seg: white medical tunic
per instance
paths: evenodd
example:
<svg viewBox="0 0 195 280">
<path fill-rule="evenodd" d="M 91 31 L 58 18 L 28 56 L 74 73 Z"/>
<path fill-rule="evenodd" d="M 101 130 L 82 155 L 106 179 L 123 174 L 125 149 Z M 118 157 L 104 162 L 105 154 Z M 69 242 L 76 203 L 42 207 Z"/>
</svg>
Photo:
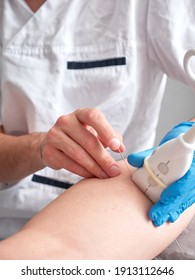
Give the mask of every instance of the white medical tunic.
<svg viewBox="0 0 195 280">
<path fill-rule="evenodd" d="M 187 50 L 195 47 L 195 0 L 189 0 L 63 0 L 47 0 L 36 13 L 33 13 L 24 0 L 0 0 L 0 125 L 3 125 L 6 134 L 13 135 L 22 135 L 34 132 L 48 131 L 54 124 L 59 116 L 69 114 L 78 108 L 95 107 L 101 110 L 115 130 L 123 134 L 126 150 L 126 154 L 151 147 L 155 138 L 155 133 L 167 75 L 193 86 L 184 72 L 183 65 L 183 58 Z M 0 185 L 0 237 L 4 238 L 15 232 L 31 217 L 66 189 L 66 184 L 72 184 L 78 181 L 79 177 L 65 170 L 55 171 L 48 167 L 9 186 Z M 117 154 L 113 155 L 117 159 L 121 158 Z"/>
</svg>

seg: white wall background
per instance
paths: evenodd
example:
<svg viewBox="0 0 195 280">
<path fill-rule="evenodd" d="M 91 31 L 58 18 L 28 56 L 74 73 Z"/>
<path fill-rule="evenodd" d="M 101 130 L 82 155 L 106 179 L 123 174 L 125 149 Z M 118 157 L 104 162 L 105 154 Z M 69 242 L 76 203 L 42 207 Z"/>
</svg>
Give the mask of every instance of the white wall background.
<svg viewBox="0 0 195 280">
<path fill-rule="evenodd" d="M 165 93 L 163 100 L 160 116 L 159 123 L 158 122 L 157 134 L 156 138 L 155 145 L 158 144 L 161 139 L 164 135 L 169 130 L 175 125 L 180 122 L 188 120 L 195 116 L 195 90 L 194 92 L 186 86 L 176 81 L 168 79 L 168 81 Z"/>
</svg>

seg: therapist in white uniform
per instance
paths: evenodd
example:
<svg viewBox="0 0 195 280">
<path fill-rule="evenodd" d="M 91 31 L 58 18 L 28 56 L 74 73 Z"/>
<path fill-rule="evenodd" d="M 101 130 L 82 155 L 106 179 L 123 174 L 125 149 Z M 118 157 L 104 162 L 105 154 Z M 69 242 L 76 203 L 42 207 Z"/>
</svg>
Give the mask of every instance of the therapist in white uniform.
<svg viewBox="0 0 195 280">
<path fill-rule="evenodd" d="M 161 102 L 165 88 L 167 75 L 193 87 L 183 68 L 183 57 L 188 49 L 195 47 L 195 0 L 136 0 L 103 0 L 49 0 L 45 1 L 1 0 L 0 5 L 0 123 L 1 127 L 0 146 L 0 238 L 4 238 L 18 231 L 32 216 L 69 187 L 83 177 L 93 177 L 104 178 L 118 176 L 120 172 L 117 162 L 121 155 L 110 151 L 125 151 L 125 156 L 132 152 L 143 150 L 153 146 Z"/>
</svg>

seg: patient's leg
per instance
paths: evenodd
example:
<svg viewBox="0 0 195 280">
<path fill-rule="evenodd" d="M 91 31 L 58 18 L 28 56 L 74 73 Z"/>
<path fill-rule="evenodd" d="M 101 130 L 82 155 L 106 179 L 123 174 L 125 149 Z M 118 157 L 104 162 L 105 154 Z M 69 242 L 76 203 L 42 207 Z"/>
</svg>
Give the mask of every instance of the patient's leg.
<svg viewBox="0 0 195 280">
<path fill-rule="evenodd" d="M 122 173 L 120 176 L 108 179 L 87 179 L 80 182 L 65 192 L 31 220 L 18 234 L 0 243 L 0 258 L 33 259 L 110 259 L 152 259 L 168 246 L 182 231 L 187 225 L 193 216 L 195 208 L 191 207 L 173 224 L 167 223 L 160 227 L 154 227 L 152 223 L 148 218 L 147 213 L 152 204 L 130 179 L 130 175 L 124 162 L 120 162 Z"/>
</svg>

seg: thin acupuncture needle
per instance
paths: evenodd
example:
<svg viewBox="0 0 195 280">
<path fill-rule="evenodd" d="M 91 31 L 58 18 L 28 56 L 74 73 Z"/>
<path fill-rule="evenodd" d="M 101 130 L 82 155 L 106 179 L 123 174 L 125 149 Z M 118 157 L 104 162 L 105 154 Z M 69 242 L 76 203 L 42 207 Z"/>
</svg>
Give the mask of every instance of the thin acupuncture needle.
<svg viewBox="0 0 195 280">
<path fill-rule="evenodd" d="M 130 174 L 131 177 L 132 175 L 130 168 L 127 163 L 121 151 L 120 150 L 119 148 L 118 150 L 120 154 L 121 158 L 123 161 Z"/>
</svg>

